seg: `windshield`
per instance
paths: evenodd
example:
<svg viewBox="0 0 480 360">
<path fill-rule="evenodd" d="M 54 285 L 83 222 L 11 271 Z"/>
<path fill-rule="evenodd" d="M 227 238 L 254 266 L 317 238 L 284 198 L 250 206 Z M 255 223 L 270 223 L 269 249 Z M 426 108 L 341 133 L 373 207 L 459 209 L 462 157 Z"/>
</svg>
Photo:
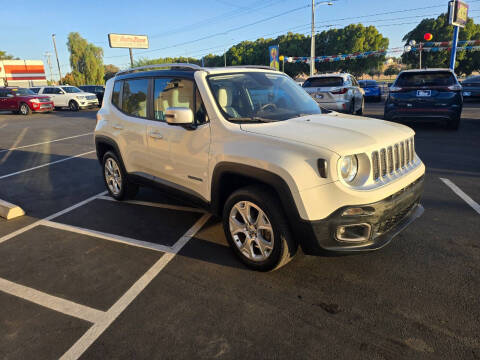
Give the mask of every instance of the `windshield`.
<svg viewBox="0 0 480 360">
<path fill-rule="evenodd" d="M 63 90 L 68 93 L 76 93 L 83 92 L 83 91 L 76 87 L 70 86 L 66 86 L 68 87 L 62 87 Z"/>
<path fill-rule="evenodd" d="M 11 90 L 18 96 L 31 95 L 37 95 L 34 92 L 29 89 L 23 88 L 17 88 L 19 89 L 15 89 Z"/>
<path fill-rule="evenodd" d="M 240 73 L 214 75 L 208 76 L 208 83 L 216 99 L 218 105 L 227 120 L 235 122 L 261 122 L 280 121 L 300 116 L 323 113 L 318 105 L 311 97 L 290 78 L 284 75 L 262 72 L 246 72 Z"/>
<path fill-rule="evenodd" d="M 406 73 L 400 74 L 396 82 L 396 86 L 403 87 L 433 86 L 448 86 L 456 84 L 455 78 L 452 73 L 444 71 L 442 72 L 427 72 L 423 73 L 419 72 Z"/>
<path fill-rule="evenodd" d="M 304 82 L 303 87 L 330 87 L 343 86 L 343 78 L 341 77 L 336 76 L 334 77 L 316 77 L 310 78 L 308 79 Z"/>
<path fill-rule="evenodd" d="M 371 87 L 375 87 L 377 86 L 377 82 L 373 80 L 360 80 L 359 83 L 361 88 Z"/>
</svg>

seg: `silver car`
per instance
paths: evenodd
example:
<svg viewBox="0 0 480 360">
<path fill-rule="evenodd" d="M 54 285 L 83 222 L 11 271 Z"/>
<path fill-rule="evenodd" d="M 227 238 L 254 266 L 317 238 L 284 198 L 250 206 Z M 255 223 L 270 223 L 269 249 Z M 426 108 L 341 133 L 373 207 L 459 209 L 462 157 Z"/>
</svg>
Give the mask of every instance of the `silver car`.
<svg viewBox="0 0 480 360">
<path fill-rule="evenodd" d="M 329 74 L 317 75 L 310 77 L 303 83 L 303 87 L 318 104 L 322 107 L 331 110 L 360 115 L 363 114 L 364 104 L 364 91 L 360 86 L 354 76 L 347 73 L 341 73 L 337 74 Z"/>
</svg>

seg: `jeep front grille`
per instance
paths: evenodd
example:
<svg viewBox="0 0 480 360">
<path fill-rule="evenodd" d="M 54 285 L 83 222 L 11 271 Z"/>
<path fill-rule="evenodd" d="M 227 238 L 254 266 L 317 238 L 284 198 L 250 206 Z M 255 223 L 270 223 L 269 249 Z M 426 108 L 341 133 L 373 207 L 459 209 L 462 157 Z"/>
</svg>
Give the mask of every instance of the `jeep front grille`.
<svg viewBox="0 0 480 360">
<path fill-rule="evenodd" d="M 371 159 L 373 179 L 376 181 L 380 179 L 380 177 L 385 177 L 399 171 L 413 163 L 415 158 L 414 139 L 410 138 L 400 142 L 372 152 Z"/>
</svg>

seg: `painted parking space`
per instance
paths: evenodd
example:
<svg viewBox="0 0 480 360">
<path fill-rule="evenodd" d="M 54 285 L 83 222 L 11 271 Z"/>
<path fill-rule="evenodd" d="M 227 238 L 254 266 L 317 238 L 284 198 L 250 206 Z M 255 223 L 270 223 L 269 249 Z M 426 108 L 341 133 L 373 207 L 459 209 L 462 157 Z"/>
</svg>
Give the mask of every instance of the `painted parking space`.
<svg viewBox="0 0 480 360">
<path fill-rule="evenodd" d="M 475 235 L 480 230 L 477 213 L 439 178 L 448 178 L 475 201 L 479 191 L 475 179 L 478 158 L 470 156 L 473 138 L 480 133 L 477 119 L 469 119 L 457 136 L 440 127 L 414 126 L 417 136 L 417 149 L 428 168 L 423 199 L 425 214 L 381 251 L 357 256 L 331 257 L 310 257 L 299 254 L 290 264 L 276 272 L 264 274 L 250 271 L 234 256 L 225 239 L 221 222 L 188 203 L 155 189 L 142 188 L 131 202 L 117 202 L 107 196 L 96 154 L 79 157 L 0 180 L 0 197 L 7 195 L 28 208 L 26 217 L 0 224 L 0 274 L 0 317 L 2 324 L 0 348 L 6 349 L 10 358 L 28 358 L 31 353 L 43 358 L 214 358 L 308 358 L 336 358 L 469 358 L 478 352 L 478 311 L 475 300 L 480 294 L 479 249 Z M 72 121 L 82 121 L 78 114 L 65 120 L 70 133 L 65 133 L 59 115 L 52 118 L 63 137 L 78 134 L 78 128 L 71 128 Z M 85 111 L 85 121 L 93 128 L 94 122 Z M 55 147 L 60 155 L 68 157 L 68 150 Z"/>
</svg>

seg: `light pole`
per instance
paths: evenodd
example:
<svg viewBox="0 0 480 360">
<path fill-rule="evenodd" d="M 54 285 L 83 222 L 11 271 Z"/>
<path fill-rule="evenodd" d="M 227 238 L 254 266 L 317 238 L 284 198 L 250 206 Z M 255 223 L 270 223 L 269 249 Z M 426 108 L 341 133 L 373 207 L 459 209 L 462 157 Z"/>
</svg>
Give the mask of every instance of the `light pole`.
<svg viewBox="0 0 480 360">
<path fill-rule="evenodd" d="M 311 45 L 310 64 L 310 76 L 313 76 L 315 71 L 315 0 L 312 0 L 311 11 L 312 9 L 311 16 Z M 332 1 L 326 1 L 318 3 L 318 5 L 333 5 Z"/>
<path fill-rule="evenodd" d="M 52 36 L 54 47 L 55 52 L 56 56 L 57 63 L 59 74 L 59 83 L 61 86 L 61 80 L 62 78 L 60 66 L 58 55 L 57 49 L 56 46 L 55 38 L 55 34 L 52 34 Z"/>
<path fill-rule="evenodd" d="M 53 82 L 53 74 L 51 60 L 51 55 L 53 55 L 49 52 L 45 52 L 44 55 L 46 57 L 48 66 L 49 66 L 50 74 L 50 80 L 52 84 Z"/>
</svg>

